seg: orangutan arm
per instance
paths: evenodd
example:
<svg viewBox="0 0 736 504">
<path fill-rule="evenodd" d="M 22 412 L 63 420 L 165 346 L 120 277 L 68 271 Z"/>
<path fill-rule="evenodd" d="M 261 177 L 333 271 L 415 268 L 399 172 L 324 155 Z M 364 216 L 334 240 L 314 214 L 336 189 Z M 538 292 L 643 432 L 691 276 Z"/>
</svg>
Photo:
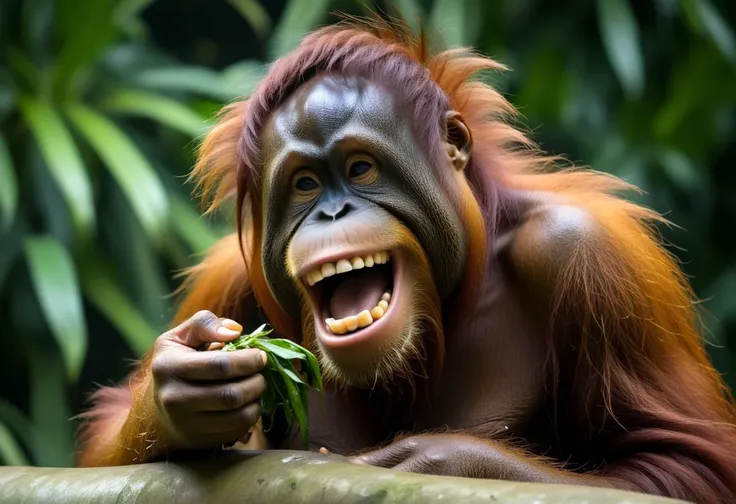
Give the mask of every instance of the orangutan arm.
<svg viewBox="0 0 736 504">
<path fill-rule="evenodd" d="M 531 313 L 549 318 L 549 335 L 555 359 L 550 372 L 555 374 L 558 356 L 572 344 L 581 354 L 571 362 L 579 362 L 573 374 L 580 373 L 579 387 L 559 391 L 560 396 L 567 394 L 586 422 L 616 423 L 618 414 L 632 423 L 611 439 L 604 465 L 592 465 L 583 472 L 570 470 L 562 462 L 546 459 L 501 441 L 483 439 L 465 434 L 429 434 L 408 437 L 353 459 L 357 462 L 414 472 L 523 481 L 601 486 L 668 496 L 709 504 L 732 502 L 736 494 L 725 482 L 734 480 L 733 430 L 723 430 L 715 421 L 728 417 L 710 397 L 716 386 L 701 377 L 708 373 L 698 369 L 697 355 L 685 351 L 681 342 L 671 341 L 670 357 L 654 353 L 641 338 L 672 338 L 673 323 L 681 322 L 680 331 L 687 331 L 688 306 L 665 295 L 685 295 L 674 266 L 635 219 L 628 216 L 623 205 L 612 199 L 599 215 L 596 207 L 550 205 L 540 207 L 518 228 L 508 242 L 505 253 Z M 672 373 L 676 362 L 682 376 Z M 596 372 L 608 377 L 601 382 Z M 580 435 L 585 435 L 585 425 L 580 426 Z M 700 402 L 700 407 L 693 408 L 691 402 Z M 663 284 L 651 283 L 652 276 Z M 647 383 L 647 375 L 656 377 Z"/>
</svg>

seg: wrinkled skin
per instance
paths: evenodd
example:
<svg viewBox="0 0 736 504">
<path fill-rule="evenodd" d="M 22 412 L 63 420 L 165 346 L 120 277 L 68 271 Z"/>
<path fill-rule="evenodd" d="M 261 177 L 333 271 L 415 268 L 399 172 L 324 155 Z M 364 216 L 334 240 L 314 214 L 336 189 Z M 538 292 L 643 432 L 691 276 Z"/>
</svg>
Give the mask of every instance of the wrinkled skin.
<svg viewBox="0 0 736 504">
<path fill-rule="evenodd" d="M 210 342 L 223 343 L 237 338 L 243 327 L 231 320 L 218 318 L 210 312 L 201 311 L 184 323 L 159 337 L 154 348 L 152 364 L 153 398 L 162 425 L 172 449 L 203 449 L 240 440 L 247 441 L 250 433 L 260 417 L 261 411 L 259 401 L 265 390 L 265 381 L 260 372 L 265 366 L 267 357 L 264 352 L 254 349 L 248 349 L 225 353 L 197 351 Z"/>
</svg>

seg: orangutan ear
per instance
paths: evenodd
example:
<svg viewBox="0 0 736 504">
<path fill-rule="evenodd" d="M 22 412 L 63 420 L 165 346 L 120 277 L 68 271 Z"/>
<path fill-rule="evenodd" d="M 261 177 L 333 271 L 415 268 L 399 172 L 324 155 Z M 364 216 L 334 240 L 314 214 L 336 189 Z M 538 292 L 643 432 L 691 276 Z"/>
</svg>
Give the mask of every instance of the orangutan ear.
<svg viewBox="0 0 736 504">
<path fill-rule="evenodd" d="M 466 166 L 469 160 L 472 149 L 472 135 L 461 114 L 455 111 L 450 111 L 446 113 L 446 141 L 447 153 L 451 163 L 458 171 L 463 170 Z"/>
</svg>

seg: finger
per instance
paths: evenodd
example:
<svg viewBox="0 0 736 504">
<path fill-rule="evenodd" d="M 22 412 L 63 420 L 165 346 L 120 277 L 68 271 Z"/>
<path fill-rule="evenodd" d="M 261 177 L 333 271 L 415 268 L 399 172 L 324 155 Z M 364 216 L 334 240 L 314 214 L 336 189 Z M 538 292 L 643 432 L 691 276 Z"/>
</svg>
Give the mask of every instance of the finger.
<svg viewBox="0 0 736 504">
<path fill-rule="evenodd" d="M 219 318 L 213 313 L 207 310 L 203 310 L 198 312 L 180 325 L 164 334 L 162 339 L 173 341 L 194 349 L 199 348 L 204 342 L 227 342 L 235 339 L 242 334 L 243 327 L 238 323 L 232 320 L 225 318 Z"/>
<path fill-rule="evenodd" d="M 429 474 L 438 474 L 435 464 L 434 464 L 425 458 L 420 456 L 412 456 L 392 468 L 393 470 L 410 473 Z"/>
<path fill-rule="evenodd" d="M 218 350 L 222 349 L 225 345 L 225 342 L 210 342 L 207 347 L 207 351 L 211 351 Z"/>
<path fill-rule="evenodd" d="M 261 398 L 266 389 L 266 380 L 261 374 L 256 374 L 245 379 L 223 384 L 202 385 L 192 386 L 176 381 L 165 386 L 159 394 L 159 400 L 166 410 L 175 413 L 185 411 L 228 411 L 238 409 Z"/>
<path fill-rule="evenodd" d="M 228 380 L 252 375 L 258 373 L 264 369 L 267 359 L 265 352 L 257 349 L 245 349 L 231 352 L 205 352 L 189 353 L 178 355 L 176 366 L 171 372 L 174 376 L 183 380 L 201 381 L 216 380 Z"/>
<path fill-rule="evenodd" d="M 399 464 L 411 456 L 412 452 L 405 444 L 399 442 L 380 449 L 363 454 L 352 458 L 350 462 L 387 468 L 393 467 Z"/>
<path fill-rule="evenodd" d="M 185 423 L 186 427 L 196 428 L 196 430 L 204 435 L 223 435 L 232 441 L 236 441 L 247 434 L 251 428 L 256 424 L 261 415 L 261 407 L 259 402 L 253 402 L 239 409 L 230 411 L 222 411 L 202 412 L 191 415 Z"/>
</svg>

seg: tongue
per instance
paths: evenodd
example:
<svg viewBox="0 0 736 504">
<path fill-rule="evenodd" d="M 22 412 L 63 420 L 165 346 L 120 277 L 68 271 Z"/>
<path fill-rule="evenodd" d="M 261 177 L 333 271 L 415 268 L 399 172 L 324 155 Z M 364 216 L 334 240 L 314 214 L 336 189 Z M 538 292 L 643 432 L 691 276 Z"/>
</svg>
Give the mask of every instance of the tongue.
<svg viewBox="0 0 736 504">
<path fill-rule="evenodd" d="M 389 280 L 382 274 L 374 268 L 366 269 L 340 275 L 341 279 L 332 294 L 329 304 L 330 316 L 335 319 L 339 319 L 358 314 L 364 310 L 370 310 L 377 305 L 383 293 L 389 286 Z"/>
</svg>

